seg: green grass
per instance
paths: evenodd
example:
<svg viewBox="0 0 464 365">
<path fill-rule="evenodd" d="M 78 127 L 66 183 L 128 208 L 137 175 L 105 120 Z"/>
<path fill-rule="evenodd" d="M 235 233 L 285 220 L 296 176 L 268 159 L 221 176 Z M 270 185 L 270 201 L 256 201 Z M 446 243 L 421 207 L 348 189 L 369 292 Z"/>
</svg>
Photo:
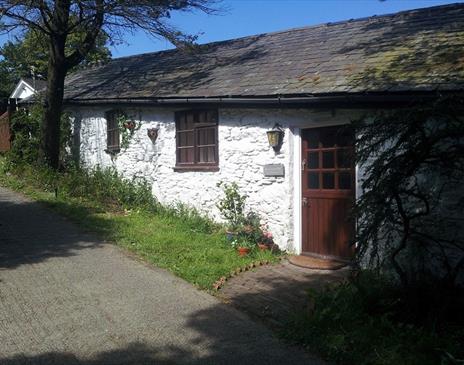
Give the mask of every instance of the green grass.
<svg viewBox="0 0 464 365">
<path fill-rule="evenodd" d="M 118 177 L 99 171 L 100 176 L 96 178 L 91 172 L 87 177 L 74 174 L 56 174 L 46 170 L 36 169 L 26 166 L 12 168 L 7 166 L 5 159 L 0 158 L 0 185 L 16 190 L 66 216 L 87 230 L 97 233 L 101 237 L 125 248 L 157 266 L 168 270 L 202 289 L 211 289 L 214 282 L 238 268 L 259 260 L 277 261 L 278 257 L 272 253 L 255 250 L 247 257 L 239 257 L 225 237 L 223 227 L 202 216 L 192 209 L 182 205 L 165 207 L 150 198 L 151 194 L 142 183 L 121 182 Z M 58 197 L 54 191 L 58 185 Z M 130 199 L 121 198 L 122 194 Z"/>
</svg>

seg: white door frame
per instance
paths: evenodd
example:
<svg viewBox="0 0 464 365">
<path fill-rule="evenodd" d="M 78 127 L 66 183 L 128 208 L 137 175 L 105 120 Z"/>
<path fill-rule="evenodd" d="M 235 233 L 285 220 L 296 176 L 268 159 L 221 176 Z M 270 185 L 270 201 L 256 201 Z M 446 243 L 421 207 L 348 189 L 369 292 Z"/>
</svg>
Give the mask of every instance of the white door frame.
<svg viewBox="0 0 464 365">
<path fill-rule="evenodd" d="M 302 157 L 301 156 L 301 128 L 295 126 L 293 129 L 293 196 L 293 238 L 295 253 L 300 254 L 302 250 L 302 214 L 301 203 L 302 199 L 301 164 Z"/>
</svg>

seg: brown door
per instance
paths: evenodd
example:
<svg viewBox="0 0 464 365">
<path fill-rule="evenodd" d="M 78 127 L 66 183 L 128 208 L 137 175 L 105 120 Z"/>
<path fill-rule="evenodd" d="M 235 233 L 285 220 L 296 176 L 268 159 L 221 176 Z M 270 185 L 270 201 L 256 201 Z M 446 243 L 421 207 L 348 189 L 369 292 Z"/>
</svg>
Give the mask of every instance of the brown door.
<svg viewBox="0 0 464 365">
<path fill-rule="evenodd" d="M 303 253 L 321 257 L 349 259 L 353 251 L 351 244 L 354 234 L 354 222 L 350 217 L 350 211 L 355 195 L 354 137 L 353 132 L 345 126 L 304 129 L 302 133 L 302 248 Z"/>
</svg>

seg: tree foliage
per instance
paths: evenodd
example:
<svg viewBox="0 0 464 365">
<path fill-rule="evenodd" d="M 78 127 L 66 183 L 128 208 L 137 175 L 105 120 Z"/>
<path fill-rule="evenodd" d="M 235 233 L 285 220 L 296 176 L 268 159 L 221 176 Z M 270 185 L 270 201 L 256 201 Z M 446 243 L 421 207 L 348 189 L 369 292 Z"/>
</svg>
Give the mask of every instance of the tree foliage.
<svg viewBox="0 0 464 365">
<path fill-rule="evenodd" d="M 40 136 L 40 131 L 43 120 L 43 107 L 39 104 L 35 104 L 26 109 L 22 108 L 15 112 L 10 120 L 11 140 L 11 148 L 7 153 L 8 161 L 16 165 L 21 165 L 22 163 L 31 164 L 36 164 L 39 158 Z M 63 113 L 60 123 L 62 132 L 60 135 L 60 162 L 63 166 L 69 163 L 71 159 L 69 148 L 71 144 L 71 128 L 69 114 Z"/>
<path fill-rule="evenodd" d="M 0 77 L 1 81 L 0 88 L 0 97 L 7 97 L 9 95 L 20 78 L 30 78 L 35 77 L 39 79 L 46 79 L 48 71 L 49 51 L 49 41 L 46 35 L 32 29 L 23 34 L 14 37 L 14 39 L 7 42 L 0 48 L 0 54 L 3 58 L 0 62 Z M 111 58 L 111 53 L 106 45 L 108 38 L 105 33 L 100 33 L 96 41 L 94 48 L 90 50 L 82 62 L 73 68 L 81 68 L 93 63 L 106 62 Z M 82 39 L 84 33 L 74 33 L 66 39 L 65 54 L 71 54 L 75 47 Z"/>
<path fill-rule="evenodd" d="M 454 286 L 464 267 L 464 189 L 462 185 L 464 178 L 464 100 L 462 96 L 441 96 L 437 101 L 419 103 L 409 108 L 392 111 L 384 111 L 362 118 L 354 123 L 357 130 L 357 159 L 363 171 L 362 195 L 357 202 L 359 256 L 360 260 L 367 260 L 375 268 L 393 268 L 404 286 L 410 286 L 425 282 L 431 279 Z"/>
<path fill-rule="evenodd" d="M 44 120 L 42 127 L 41 154 L 44 162 L 57 169 L 59 161 L 60 117 L 63 103 L 65 75 L 73 68 L 80 64 L 94 47 L 99 36 L 104 33 L 112 40 L 120 40 L 125 33 L 140 29 L 155 37 L 165 38 L 177 46 L 195 41 L 195 36 L 186 35 L 168 23 L 172 11 L 187 11 L 198 10 L 209 13 L 214 11 L 208 6 L 215 0 L 95 0 L 91 1 L 77 0 L 46 0 L 34 1 L 0 0 L 0 13 L 1 31 L 8 32 L 31 30 L 43 34 L 48 41 L 49 55 L 47 76 L 48 82 Z M 66 52 L 66 43 L 77 35 L 71 52 Z"/>
</svg>

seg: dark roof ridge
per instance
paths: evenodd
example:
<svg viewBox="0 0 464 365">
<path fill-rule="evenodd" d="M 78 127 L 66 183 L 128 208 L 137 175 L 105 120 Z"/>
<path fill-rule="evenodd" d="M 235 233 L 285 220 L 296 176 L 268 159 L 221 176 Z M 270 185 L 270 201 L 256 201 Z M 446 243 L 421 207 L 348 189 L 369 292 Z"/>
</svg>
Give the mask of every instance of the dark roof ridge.
<svg viewBox="0 0 464 365">
<path fill-rule="evenodd" d="M 399 12 L 375 15 L 359 18 L 354 18 L 332 22 L 328 22 L 311 25 L 309 25 L 262 33 L 248 35 L 236 38 L 233 38 L 205 43 L 195 45 L 201 47 L 215 45 L 219 45 L 225 43 L 243 40 L 245 39 L 280 34 L 297 31 L 343 24 L 351 24 L 364 21 L 392 17 L 396 17 L 400 15 L 409 14 L 422 11 L 432 11 L 438 9 L 458 7 L 464 7 L 464 3 L 457 2 L 448 4 L 405 10 Z M 181 50 L 181 48 L 169 49 L 156 51 L 146 52 L 114 58 L 110 62 L 118 60 L 156 54 L 173 52 Z"/>
</svg>

